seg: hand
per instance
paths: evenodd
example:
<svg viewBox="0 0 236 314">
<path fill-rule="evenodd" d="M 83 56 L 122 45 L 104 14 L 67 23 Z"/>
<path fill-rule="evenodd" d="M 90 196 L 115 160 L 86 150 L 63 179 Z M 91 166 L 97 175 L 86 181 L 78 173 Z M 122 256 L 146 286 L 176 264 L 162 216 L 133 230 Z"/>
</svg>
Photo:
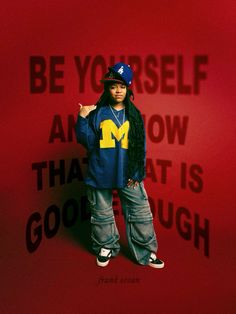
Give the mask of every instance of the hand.
<svg viewBox="0 0 236 314">
<path fill-rule="evenodd" d="M 133 185 L 134 190 L 139 184 L 139 182 L 131 179 L 128 179 L 127 187 L 128 185 L 128 187 L 132 187 Z"/>
<path fill-rule="evenodd" d="M 79 114 L 80 116 L 85 118 L 86 117 L 88 116 L 90 112 L 96 109 L 96 106 L 95 105 L 85 106 L 81 105 L 83 104 L 77 103 L 80 105 L 80 109 Z"/>
</svg>

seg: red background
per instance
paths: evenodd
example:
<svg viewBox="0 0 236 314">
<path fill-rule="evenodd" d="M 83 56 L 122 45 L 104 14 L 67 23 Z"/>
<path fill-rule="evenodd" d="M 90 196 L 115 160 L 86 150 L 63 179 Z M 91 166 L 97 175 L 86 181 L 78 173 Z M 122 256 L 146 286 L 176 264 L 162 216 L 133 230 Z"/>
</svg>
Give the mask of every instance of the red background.
<svg viewBox="0 0 236 314">
<path fill-rule="evenodd" d="M 1 7 L 1 131 L 3 145 L 1 155 L 1 294 L 0 313 L 141 313 L 145 312 L 164 313 L 236 313 L 235 292 L 235 203 L 234 199 L 235 187 L 235 79 L 235 1 L 196 1 L 121 1 L 117 2 L 95 1 L 50 1 L 46 2 L 27 1 L 5 4 Z M 158 182 L 153 182 L 151 178 L 146 179 L 145 186 L 151 198 L 174 202 L 175 209 L 180 206 L 188 208 L 192 215 L 191 226 L 194 213 L 199 214 L 201 223 L 207 218 L 210 222 L 210 257 L 204 256 L 202 239 L 198 250 L 193 246 L 193 238 L 187 242 L 178 234 L 175 224 L 169 229 L 164 228 L 155 216 L 155 225 L 159 242 L 159 256 L 164 259 L 166 266 L 162 271 L 136 265 L 130 260 L 124 236 L 124 223 L 121 215 L 116 216 L 123 247 L 121 254 L 105 269 L 97 268 L 95 258 L 89 251 L 89 223 L 84 221 L 67 231 L 61 224 L 58 235 L 48 241 L 44 236 L 38 249 L 32 255 L 27 251 L 25 241 L 25 228 L 29 216 L 36 211 L 43 215 L 50 204 L 57 204 L 60 208 L 68 198 L 80 199 L 80 195 L 84 195 L 84 185 L 80 182 L 49 187 L 44 176 L 45 188 L 41 191 L 37 191 L 35 171 L 31 169 L 32 163 L 44 161 L 77 158 L 82 159 L 86 152 L 75 142 L 61 143 L 58 139 L 51 145 L 48 141 L 54 115 L 61 114 L 66 132 L 66 121 L 69 114 L 77 115 L 78 107 L 77 102 L 94 103 L 100 95 L 92 90 L 90 75 L 86 76 L 85 93 L 79 93 L 77 74 L 73 56 L 79 56 L 83 61 L 87 54 L 93 58 L 99 54 L 108 62 L 110 57 L 137 55 L 143 60 L 150 54 L 155 55 L 159 62 L 162 55 L 183 55 L 185 82 L 192 84 L 193 68 L 193 56 L 198 55 L 208 55 L 208 64 L 201 68 L 207 72 L 207 79 L 200 82 L 200 95 L 161 94 L 159 90 L 153 94 L 135 92 L 135 103 L 148 120 L 152 115 L 190 117 L 185 145 L 168 144 L 166 135 L 161 143 L 154 143 L 147 138 L 147 158 L 172 160 L 173 166 L 167 178 L 167 184 L 161 184 L 159 169 L 155 168 Z M 65 65 L 57 67 L 64 71 L 64 77 L 56 82 L 65 86 L 65 92 L 61 94 L 44 93 L 40 94 L 30 94 L 30 77 L 29 64 L 30 56 L 43 56 L 48 61 L 50 56 L 65 56 Z M 203 189 L 201 193 L 180 189 L 178 167 L 181 162 L 202 166 Z M 101 276 L 106 279 L 118 277 L 119 283 L 98 283 Z M 121 283 L 126 279 L 138 278 L 139 283 Z M 176 79 L 168 81 L 175 86 Z"/>
</svg>

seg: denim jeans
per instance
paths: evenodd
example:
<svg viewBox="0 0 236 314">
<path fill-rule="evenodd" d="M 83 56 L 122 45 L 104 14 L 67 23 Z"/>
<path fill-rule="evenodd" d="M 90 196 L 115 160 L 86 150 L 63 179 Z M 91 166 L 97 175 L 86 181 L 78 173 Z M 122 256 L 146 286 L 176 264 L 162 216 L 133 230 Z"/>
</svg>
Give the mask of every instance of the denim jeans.
<svg viewBox="0 0 236 314">
<path fill-rule="evenodd" d="M 126 227 L 126 233 L 130 250 L 135 259 L 139 264 L 146 265 L 149 263 L 149 259 L 151 252 L 156 252 L 158 247 L 155 233 L 153 225 L 153 217 L 151 212 L 147 194 L 142 181 L 135 189 L 127 186 L 117 190 L 121 203 L 124 215 Z M 87 192 L 88 200 L 91 211 L 91 225 L 92 235 L 91 233 L 93 251 L 97 254 L 99 253 L 101 247 L 112 249 L 112 256 L 116 256 L 119 252 L 120 248 L 119 241 L 120 236 L 116 224 L 112 204 L 112 189 L 98 189 L 87 185 Z"/>
</svg>

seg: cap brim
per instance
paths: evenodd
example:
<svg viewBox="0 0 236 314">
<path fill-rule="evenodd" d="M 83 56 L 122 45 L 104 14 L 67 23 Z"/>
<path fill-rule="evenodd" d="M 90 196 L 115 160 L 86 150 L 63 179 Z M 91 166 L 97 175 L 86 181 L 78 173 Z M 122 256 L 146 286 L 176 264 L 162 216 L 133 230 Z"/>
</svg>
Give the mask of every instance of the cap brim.
<svg viewBox="0 0 236 314">
<path fill-rule="evenodd" d="M 125 85 L 126 85 L 124 81 L 122 80 L 117 79 L 113 78 L 106 78 L 100 81 L 103 83 L 105 83 L 114 82 L 121 83 Z"/>
</svg>

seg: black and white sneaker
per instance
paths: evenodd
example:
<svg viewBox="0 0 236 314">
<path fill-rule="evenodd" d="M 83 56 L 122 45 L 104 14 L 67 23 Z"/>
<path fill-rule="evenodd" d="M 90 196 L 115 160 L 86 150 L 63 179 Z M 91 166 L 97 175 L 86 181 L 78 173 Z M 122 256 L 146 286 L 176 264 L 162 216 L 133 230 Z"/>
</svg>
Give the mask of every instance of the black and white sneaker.
<svg viewBox="0 0 236 314">
<path fill-rule="evenodd" d="M 109 249 L 103 248 L 101 248 L 98 256 L 97 257 L 97 265 L 103 267 L 107 266 L 110 260 L 112 253 L 113 252 Z"/>
<path fill-rule="evenodd" d="M 163 268 L 164 266 L 164 262 L 157 258 L 155 253 L 151 253 L 151 255 L 149 259 L 149 266 L 156 268 Z"/>
</svg>

